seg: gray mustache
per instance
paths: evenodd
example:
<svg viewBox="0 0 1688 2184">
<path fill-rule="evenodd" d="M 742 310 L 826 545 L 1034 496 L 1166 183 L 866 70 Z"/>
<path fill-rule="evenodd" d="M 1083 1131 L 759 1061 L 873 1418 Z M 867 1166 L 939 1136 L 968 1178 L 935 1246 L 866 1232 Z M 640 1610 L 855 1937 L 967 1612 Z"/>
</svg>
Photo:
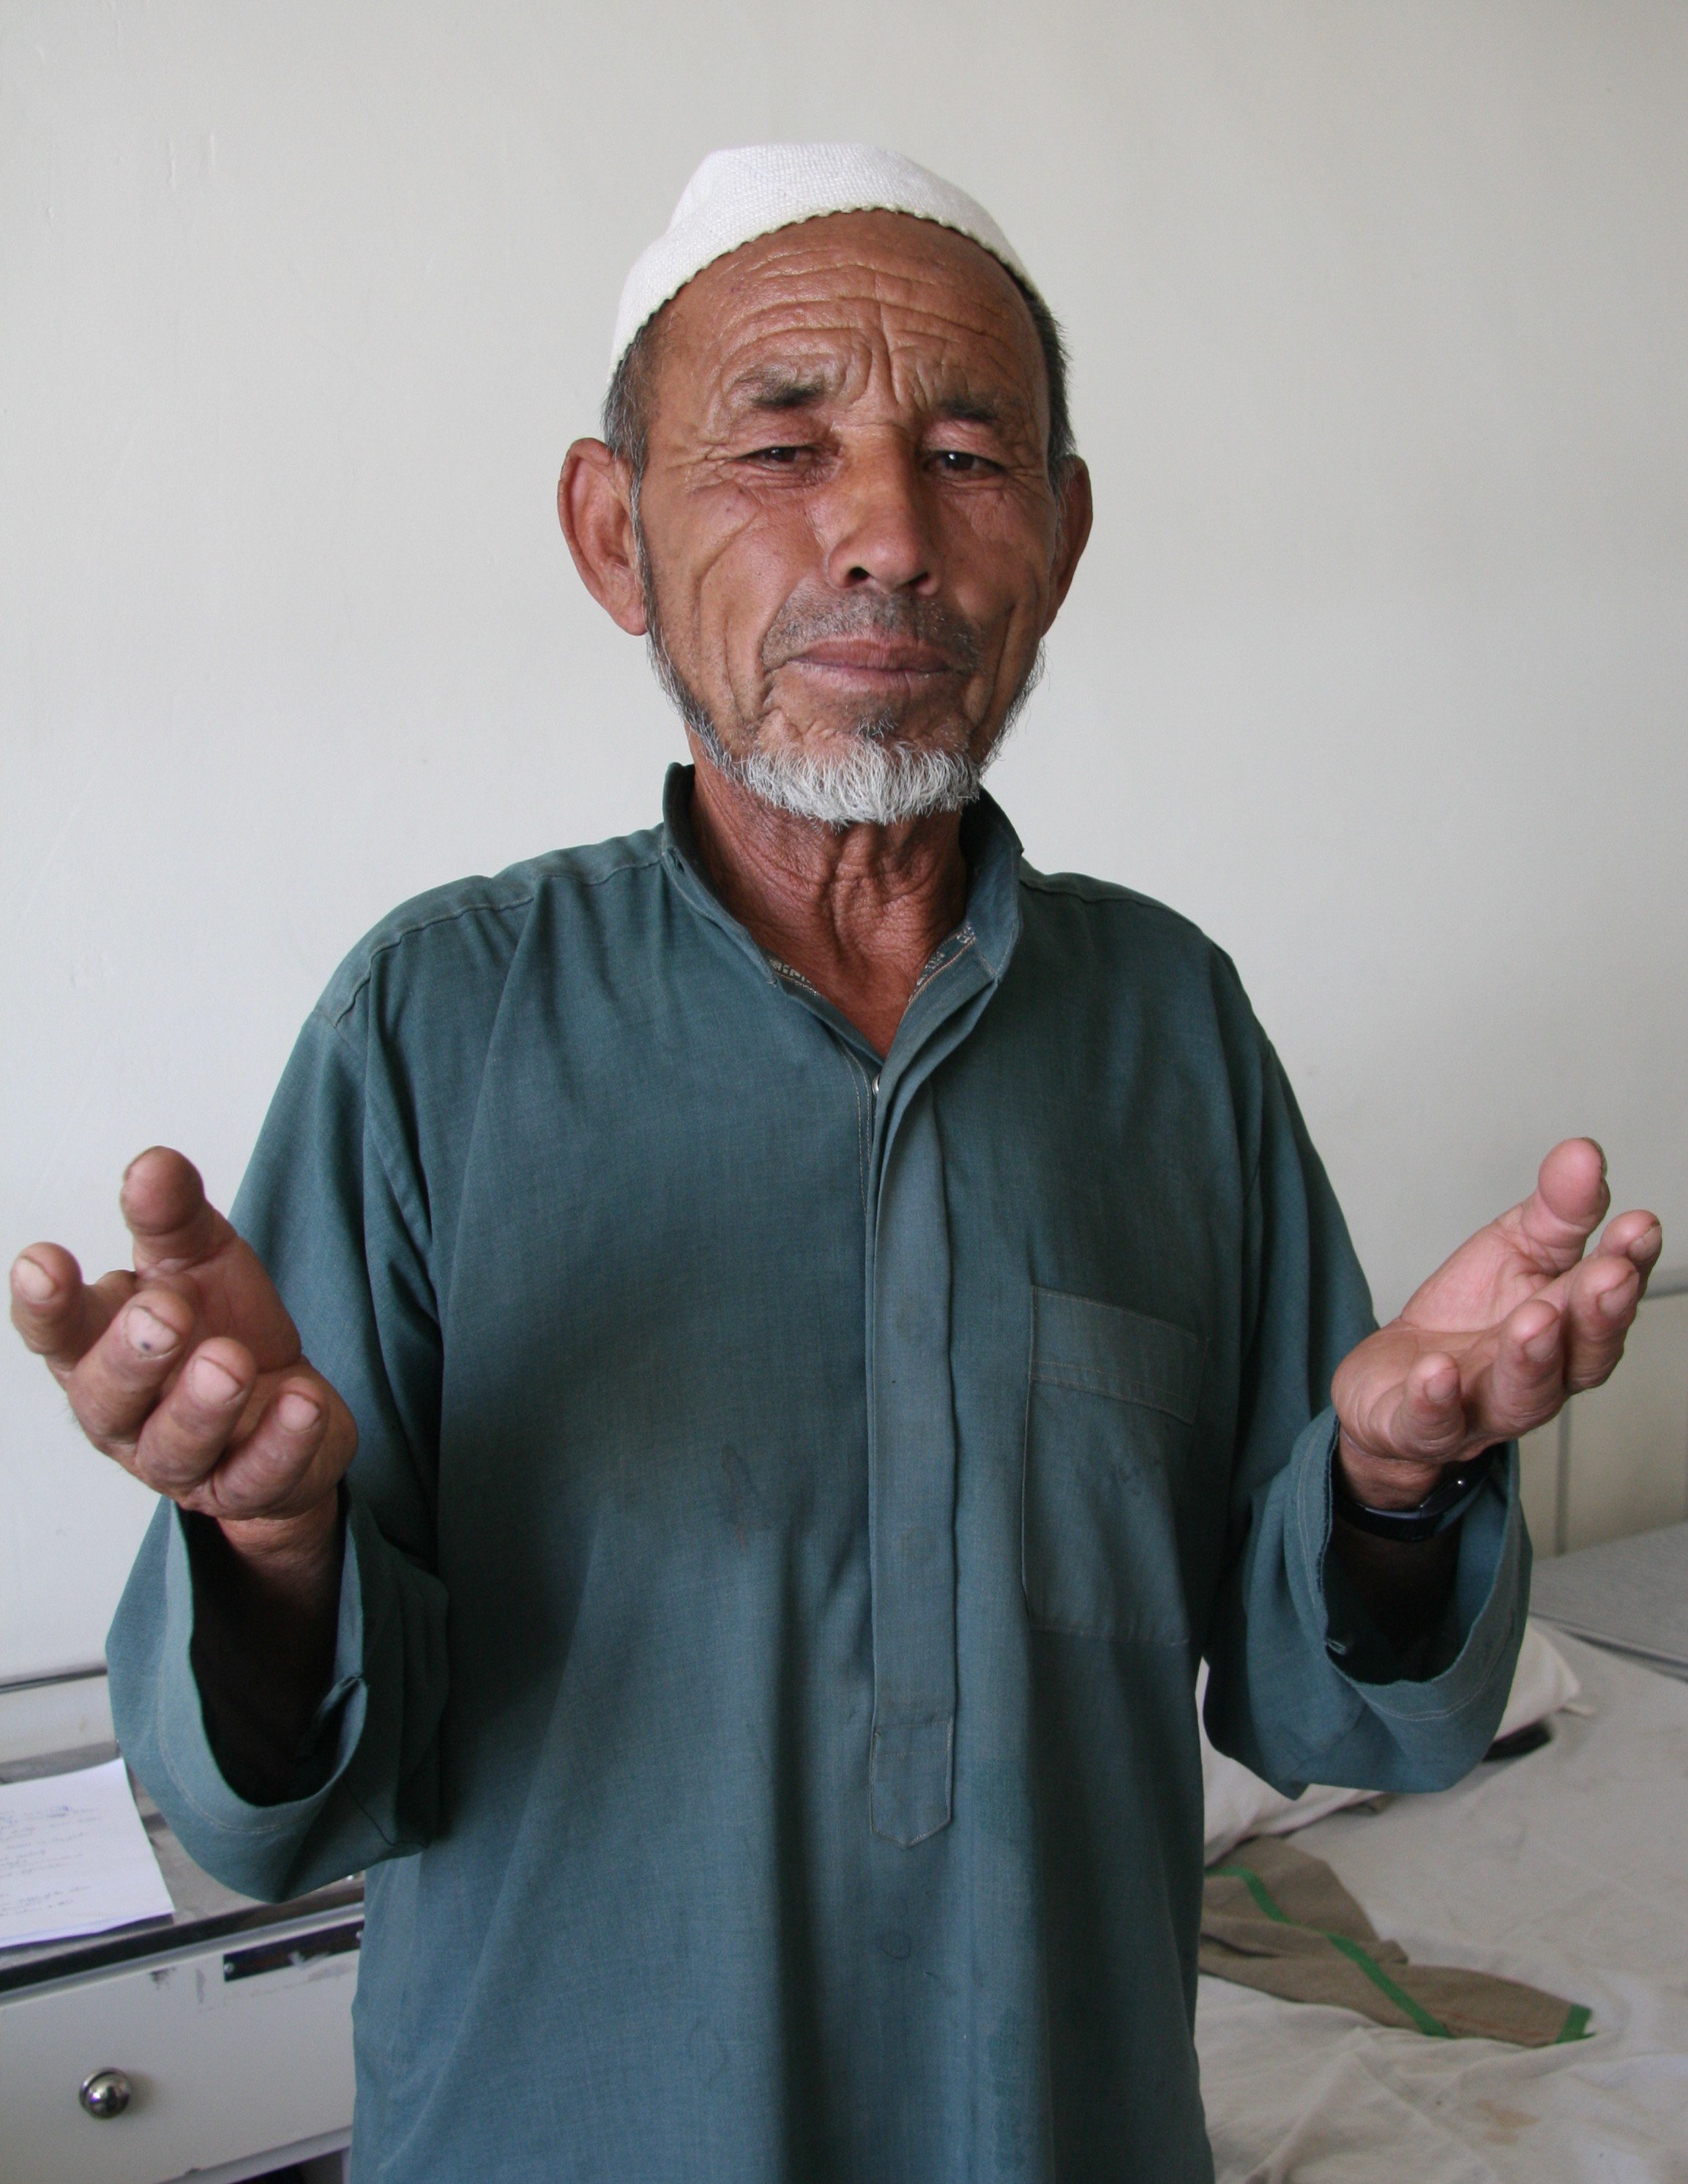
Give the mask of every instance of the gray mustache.
<svg viewBox="0 0 1688 2184">
<path fill-rule="evenodd" d="M 760 648 L 761 666 L 771 672 L 819 641 L 868 635 L 918 643 L 937 648 L 954 667 L 970 673 L 978 668 L 983 650 L 977 632 L 965 618 L 937 601 L 900 596 L 864 593 L 844 598 L 805 601 L 797 597 L 787 602 L 768 629 Z"/>
</svg>

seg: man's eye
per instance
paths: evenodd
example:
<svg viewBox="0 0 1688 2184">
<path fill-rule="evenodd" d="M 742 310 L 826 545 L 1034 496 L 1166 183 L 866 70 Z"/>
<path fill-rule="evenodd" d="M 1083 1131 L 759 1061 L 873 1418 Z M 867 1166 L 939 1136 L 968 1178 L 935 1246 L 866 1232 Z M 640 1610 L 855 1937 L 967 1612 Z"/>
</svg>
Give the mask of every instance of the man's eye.
<svg viewBox="0 0 1688 2184">
<path fill-rule="evenodd" d="M 774 467 L 790 467 L 811 451 L 805 444 L 787 444 L 752 450 L 745 460 L 763 466 Z"/>
<path fill-rule="evenodd" d="M 970 451 L 959 449 L 942 449 L 936 452 L 933 459 L 934 466 L 941 475 L 957 477 L 983 474 L 996 471 L 1000 466 L 988 459 Z"/>
</svg>

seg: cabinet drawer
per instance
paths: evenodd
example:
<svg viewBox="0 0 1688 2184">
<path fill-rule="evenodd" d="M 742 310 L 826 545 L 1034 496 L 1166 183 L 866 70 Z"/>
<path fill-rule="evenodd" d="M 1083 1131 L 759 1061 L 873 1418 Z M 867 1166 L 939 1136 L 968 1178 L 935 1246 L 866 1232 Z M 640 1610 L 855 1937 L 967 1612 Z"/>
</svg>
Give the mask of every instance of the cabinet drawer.
<svg viewBox="0 0 1688 2184">
<path fill-rule="evenodd" d="M 0 2002 L 0 2184 L 154 2184 L 349 2127 L 354 2099 L 350 2008 L 355 1988 L 361 1917 L 354 1913 L 299 1926 L 263 1929 L 220 1945 L 14 1994 Z M 123 2114 L 103 2120 L 83 2112 L 78 2089 L 92 2072 L 120 2070 L 134 2087 Z"/>
</svg>

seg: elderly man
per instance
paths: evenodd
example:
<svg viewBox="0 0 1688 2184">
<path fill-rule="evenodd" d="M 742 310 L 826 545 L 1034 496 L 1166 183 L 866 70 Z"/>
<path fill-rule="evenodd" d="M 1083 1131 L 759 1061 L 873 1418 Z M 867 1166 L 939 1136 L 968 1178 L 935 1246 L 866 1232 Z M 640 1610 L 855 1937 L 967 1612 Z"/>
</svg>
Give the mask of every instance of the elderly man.
<svg viewBox="0 0 1688 2184">
<path fill-rule="evenodd" d="M 300 1037 L 229 1224 L 177 1155 L 145 1154 L 124 1184 L 136 1268 L 86 1288 L 68 1252 L 38 1245 L 14 1269 L 14 1314 L 97 1444 L 164 1496 L 110 1635 L 111 1687 L 125 1750 L 196 1857 L 236 1886 L 276 1897 L 368 1866 L 354 2175 L 393 2180 L 1186 2180 L 1211 2175 L 1191 2036 L 1202 1834 L 1194 1676 L 1205 1654 L 1215 1741 L 1278 1782 L 1446 1783 L 1482 1754 L 1505 1701 L 1529 1563 L 1508 1439 L 1611 1371 L 1661 1239 L 1650 1214 L 1624 1214 L 1582 1256 L 1607 1202 L 1598 1148 L 1576 1139 L 1548 1156 L 1535 1195 L 1471 1240 L 1380 1333 L 1328 1183 L 1228 961 L 1181 918 L 1112 884 L 1033 872 L 979 778 L 1027 690 L 1091 523 L 1054 324 L 1000 232 L 975 203 L 905 161 L 853 148 L 777 147 L 711 159 L 628 283 L 603 438 L 569 450 L 559 509 L 582 580 L 624 631 L 647 638 L 696 761 L 671 773 L 660 829 L 457 884 L 400 909 L 351 955 Z"/>
</svg>

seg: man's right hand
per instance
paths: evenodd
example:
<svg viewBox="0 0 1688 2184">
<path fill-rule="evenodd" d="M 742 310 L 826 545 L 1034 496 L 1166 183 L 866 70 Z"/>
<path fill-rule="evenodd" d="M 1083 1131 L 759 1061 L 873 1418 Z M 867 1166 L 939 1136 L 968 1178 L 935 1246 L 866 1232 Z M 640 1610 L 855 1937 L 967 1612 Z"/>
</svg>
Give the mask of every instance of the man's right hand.
<svg viewBox="0 0 1688 2184">
<path fill-rule="evenodd" d="M 46 1359 L 89 1440 L 157 1492 L 217 1521 L 240 1560 L 284 1591 L 316 1595 L 339 1558 L 337 1485 L 356 1449 L 357 1429 L 345 1402 L 303 1356 L 298 1334 L 257 1256 L 207 1201 L 199 1173 L 180 1153 L 157 1147 L 140 1155 L 125 1173 L 120 1201 L 133 1240 L 134 1272 L 115 1271 L 87 1285 L 71 1253 L 48 1242 L 26 1248 L 11 1268 L 12 1319 L 29 1347 Z"/>
</svg>

